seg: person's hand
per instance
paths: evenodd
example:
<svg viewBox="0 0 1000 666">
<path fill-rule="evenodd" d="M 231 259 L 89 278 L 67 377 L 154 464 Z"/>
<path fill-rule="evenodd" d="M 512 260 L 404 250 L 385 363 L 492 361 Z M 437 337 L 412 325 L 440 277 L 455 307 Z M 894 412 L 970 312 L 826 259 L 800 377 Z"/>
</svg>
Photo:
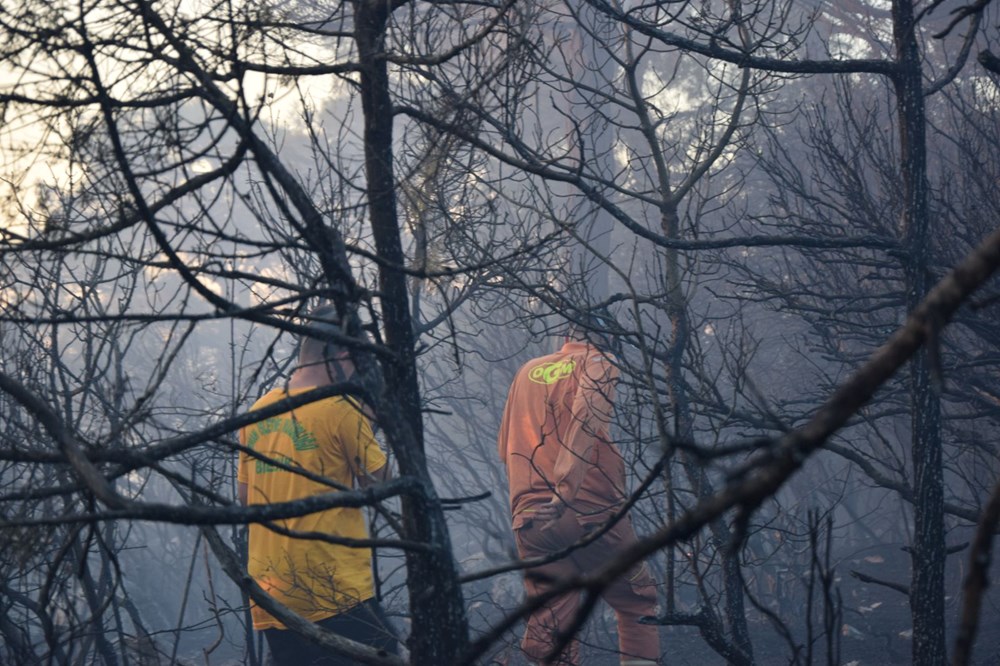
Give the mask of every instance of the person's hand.
<svg viewBox="0 0 1000 666">
<path fill-rule="evenodd" d="M 532 518 L 541 523 L 541 529 L 546 529 L 552 525 L 562 515 L 566 508 L 565 504 L 559 497 L 554 497 L 549 502 L 536 506 Z"/>
</svg>

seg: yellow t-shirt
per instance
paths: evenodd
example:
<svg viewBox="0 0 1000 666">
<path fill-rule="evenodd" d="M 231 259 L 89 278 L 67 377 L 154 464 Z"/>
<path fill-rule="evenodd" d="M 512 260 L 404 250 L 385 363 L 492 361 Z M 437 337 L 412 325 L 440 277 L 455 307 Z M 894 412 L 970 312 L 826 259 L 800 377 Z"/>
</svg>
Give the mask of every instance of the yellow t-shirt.
<svg viewBox="0 0 1000 666">
<path fill-rule="evenodd" d="M 248 573 L 274 598 L 306 619 L 317 621 L 343 611 L 374 596 L 370 549 L 334 545 L 321 540 L 295 538 L 277 533 L 260 524 L 250 525 Z M 376 472 L 386 464 L 386 458 L 374 438 L 369 421 L 350 398 L 335 396 L 312 403 L 241 429 L 240 440 L 244 446 L 270 459 L 317 474 L 343 486 L 352 487 L 361 470 Z M 249 505 L 283 502 L 336 491 L 330 487 L 241 452 L 239 457 L 238 482 L 247 484 L 247 501 Z M 281 528 L 303 532 L 318 532 L 347 538 L 364 539 L 368 534 L 362 510 L 355 508 L 334 508 L 325 511 L 275 522 Z M 284 628 L 279 621 L 254 604 L 252 614 L 255 629 Z M 251 411 L 310 389 L 292 390 L 274 389 L 255 403 Z"/>
</svg>

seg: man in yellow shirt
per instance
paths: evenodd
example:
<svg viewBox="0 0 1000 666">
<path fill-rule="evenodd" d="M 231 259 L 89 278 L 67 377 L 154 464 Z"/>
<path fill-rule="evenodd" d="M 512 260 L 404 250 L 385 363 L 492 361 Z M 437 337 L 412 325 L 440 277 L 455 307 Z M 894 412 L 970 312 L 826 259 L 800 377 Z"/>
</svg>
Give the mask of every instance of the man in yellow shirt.
<svg viewBox="0 0 1000 666">
<path fill-rule="evenodd" d="M 371 548 L 349 546 L 345 541 L 367 539 L 368 533 L 361 508 L 337 508 L 275 522 L 280 532 L 259 524 L 250 525 L 248 572 L 271 596 L 299 615 L 345 637 L 396 654 L 396 640 L 383 610 L 374 598 Z M 238 470 L 239 500 L 246 505 L 285 502 L 383 480 L 389 476 L 386 458 L 373 436 L 371 424 L 357 401 L 347 396 L 334 396 L 311 403 L 241 429 L 240 442 L 254 453 L 240 452 Z M 273 389 L 252 405 L 252 411 L 317 387 L 349 380 L 355 370 L 347 349 L 328 340 L 305 336 L 300 344 L 299 363 L 286 385 Z M 265 633 L 276 666 L 325 666 L 353 663 L 301 639 L 256 604 L 251 608 L 254 628 Z M 335 310 L 324 306 L 311 313 L 309 327 L 319 335 L 340 334 Z"/>
</svg>

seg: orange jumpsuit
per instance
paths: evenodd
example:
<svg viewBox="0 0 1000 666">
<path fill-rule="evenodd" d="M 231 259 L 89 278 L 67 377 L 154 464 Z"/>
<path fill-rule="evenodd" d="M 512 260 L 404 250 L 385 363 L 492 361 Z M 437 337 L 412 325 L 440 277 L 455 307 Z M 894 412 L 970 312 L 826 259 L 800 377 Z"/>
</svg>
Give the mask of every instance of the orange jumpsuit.
<svg viewBox="0 0 1000 666">
<path fill-rule="evenodd" d="M 509 393 L 498 437 L 499 453 L 508 470 L 512 523 L 520 556 L 529 559 L 564 549 L 601 525 L 618 510 L 626 498 L 624 461 L 609 435 L 618 370 L 604 353 L 584 342 L 567 342 L 559 352 L 530 361 L 518 371 Z M 656 626 L 638 624 L 639 617 L 655 614 L 656 594 L 653 580 L 644 562 L 604 590 L 603 596 L 616 612 L 622 664 L 655 664 L 660 652 Z M 524 581 L 529 596 L 547 591 L 553 579 L 592 572 L 613 557 L 615 552 L 637 540 L 627 516 L 593 543 L 557 561 L 528 570 Z M 521 647 L 530 658 L 541 661 L 553 650 L 559 629 L 570 625 L 580 604 L 579 591 L 558 597 L 530 616 Z M 567 507 L 560 518 L 543 524 L 531 519 L 536 506 L 551 501 L 557 495 Z M 578 643 L 574 639 L 561 654 L 557 663 L 578 664 Z"/>
</svg>

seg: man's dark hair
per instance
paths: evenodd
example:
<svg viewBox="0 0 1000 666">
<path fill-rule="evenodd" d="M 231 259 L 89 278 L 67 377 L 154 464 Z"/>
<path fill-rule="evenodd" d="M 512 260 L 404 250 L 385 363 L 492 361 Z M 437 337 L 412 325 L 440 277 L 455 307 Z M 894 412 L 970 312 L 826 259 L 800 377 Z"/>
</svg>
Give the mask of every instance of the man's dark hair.
<svg viewBox="0 0 1000 666">
<path fill-rule="evenodd" d="M 568 336 L 574 339 L 586 341 L 603 350 L 618 354 L 620 350 L 620 344 L 619 335 L 622 329 L 607 307 L 600 306 L 598 307 L 580 309 L 568 316 L 569 322 Z"/>
</svg>

